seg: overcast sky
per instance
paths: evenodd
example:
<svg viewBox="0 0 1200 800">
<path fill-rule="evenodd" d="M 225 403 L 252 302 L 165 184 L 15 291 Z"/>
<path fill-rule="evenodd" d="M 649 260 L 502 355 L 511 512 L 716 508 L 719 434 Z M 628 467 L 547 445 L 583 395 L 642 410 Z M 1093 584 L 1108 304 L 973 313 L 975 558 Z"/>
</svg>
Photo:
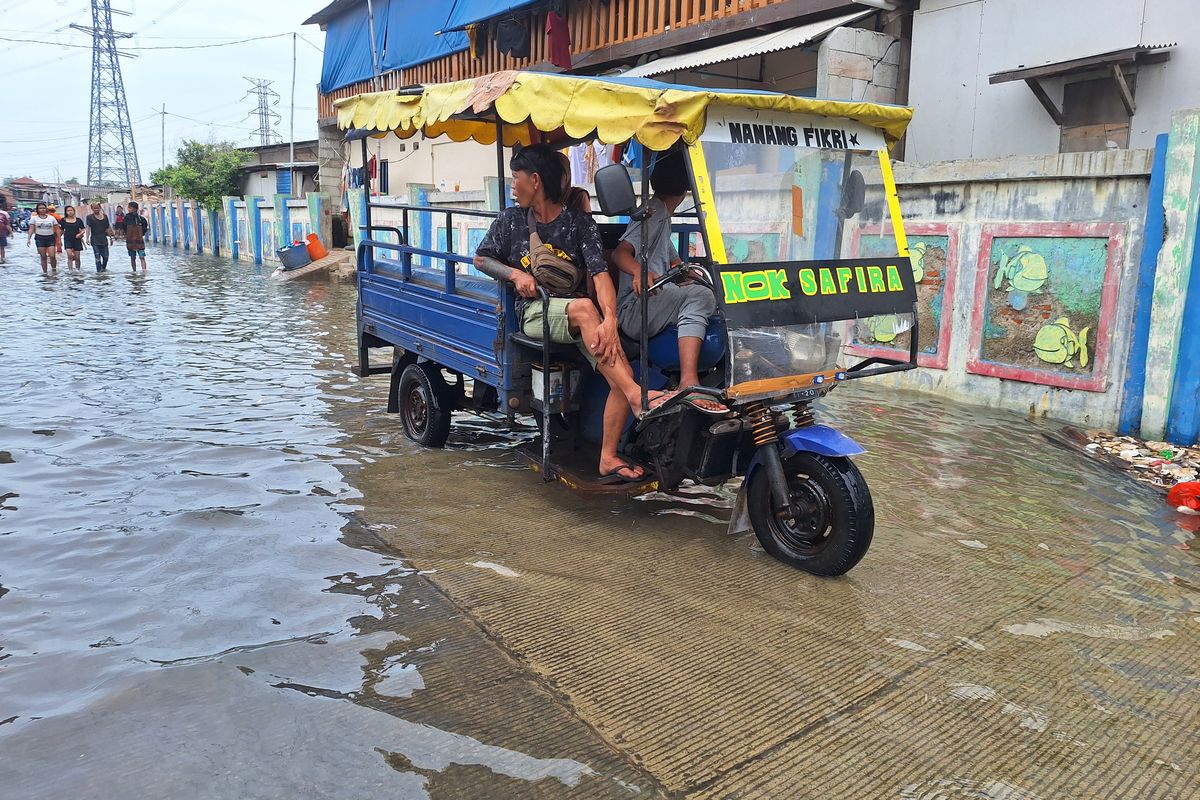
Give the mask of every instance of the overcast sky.
<svg viewBox="0 0 1200 800">
<path fill-rule="evenodd" d="M 86 181 L 90 99 L 91 35 L 65 27 L 71 23 L 92 25 L 89 0 L 0 0 L 0 37 L 22 39 L 22 43 L 0 42 L 0 177 L 28 175 L 45 181 L 76 179 Z M 293 39 L 287 37 L 205 49 L 136 51 L 140 57 L 122 60 L 123 77 L 143 181 L 161 165 L 162 117 L 157 113 L 166 103 L 166 147 L 168 164 L 182 139 L 227 140 L 243 145 L 258 144 L 250 138 L 258 123 L 246 115 L 257 106 L 244 76 L 271 79 L 280 96 L 278 133 L 288 140 Z M 313 44 L 298 41 L 295 102 L 295 139 L 316 138 L 316 91 L 321 65 L 324 35 L 317 26 L 301 27 L 303 20 L 329 3 L 322 0 L 113 0 L 113 8 L 134 12 L 130 17 L 114 15 L 114 29 L 137 33 L 120 44 L 131 48 L 205 44 L 296 31 Z M 81 48 L 35 43 L 30 39 L 86 46 Z"/>
</svg>

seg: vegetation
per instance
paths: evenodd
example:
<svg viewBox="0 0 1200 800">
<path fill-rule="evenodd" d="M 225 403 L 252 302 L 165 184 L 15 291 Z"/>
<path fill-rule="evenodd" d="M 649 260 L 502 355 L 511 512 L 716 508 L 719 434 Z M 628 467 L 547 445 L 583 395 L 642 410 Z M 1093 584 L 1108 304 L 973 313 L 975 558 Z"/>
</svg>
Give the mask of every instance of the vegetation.
<svg viewBox="0 0 1200 800">
<path fill-rule="evenodd" d="M 151 182 L 171 187 L 181 196 L 198 202 L 207 209 L 214 210 L 219 209 L 222 196 L 238 194 L 238 169 L 251 158 L 250 154 L 238 150 L 234 144 L 229 142 L 209 143 L 186 140 L 176 153 L 176 163 L 155 171 L 151 176 Z"/>
</svg>

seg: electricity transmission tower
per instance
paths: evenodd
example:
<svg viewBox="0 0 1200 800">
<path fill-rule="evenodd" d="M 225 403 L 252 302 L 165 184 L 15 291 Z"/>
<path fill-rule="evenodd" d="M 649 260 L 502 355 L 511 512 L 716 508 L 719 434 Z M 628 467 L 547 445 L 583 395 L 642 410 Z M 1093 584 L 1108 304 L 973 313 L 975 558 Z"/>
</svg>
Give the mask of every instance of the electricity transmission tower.
<svg viewBox="0 0 1200 800">
<path fill-rule="evenodd" d="M 257 139 L 260 145 L 278 144 L 282 142 L 282 138 L 275 128 L 281 121 L 281 116 L 271 109 L 280 103 L 280 95 L 271 88 L 273 81 L 262 79 L 245 77 L 252 84 L 252 88 L 246 92 L 246 96 L 254 95 L 257 99 L 257 108 L 246 115 L 250 117 L 257 117 L 258 128 L 248 137 L 252 139 Z"/>
<path fill-rule="evenodd" d="M 92 27 L 73 24 L 69 27 L 91 34 L 93 38 L 91 99 L 87 183 L 91 186 L 103 186 L 109 184 L 135 186 L 141 183 L 140 169 L 126 99 L 119 58 L 137 56 L 117 49 L 117 40 L 130 38 L 134 34 L 114 31 L 112 24 L 112 14 L 130 15 L 128 11 L 112 10 L 110 0 L 91 0 Z"/>
</svg>

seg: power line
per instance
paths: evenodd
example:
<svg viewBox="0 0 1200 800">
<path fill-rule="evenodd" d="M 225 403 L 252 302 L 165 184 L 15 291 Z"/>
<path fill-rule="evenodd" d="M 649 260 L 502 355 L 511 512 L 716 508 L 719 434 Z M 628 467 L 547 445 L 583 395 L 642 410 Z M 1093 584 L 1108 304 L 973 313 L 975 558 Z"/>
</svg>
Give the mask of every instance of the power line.
<svg viewBox="0 0 1200 800">
<path fill-rule="evenodd" d="M 183 50 L 203 49 L 228 46 L 245 43 L 279 38 L 291 36 L 292 32 L 246 38 L 224 42 L 216 42 L 208 44 L 188 45 L 132 46 L 121 48 L 130 51 Z M 20 39 L 8 37 L 0 37 L 0 41 L 35 44 L 42 44 L 60 47 L 90 49 L 92 45 L 84 45 L 33 39 Z"/>
</svg>

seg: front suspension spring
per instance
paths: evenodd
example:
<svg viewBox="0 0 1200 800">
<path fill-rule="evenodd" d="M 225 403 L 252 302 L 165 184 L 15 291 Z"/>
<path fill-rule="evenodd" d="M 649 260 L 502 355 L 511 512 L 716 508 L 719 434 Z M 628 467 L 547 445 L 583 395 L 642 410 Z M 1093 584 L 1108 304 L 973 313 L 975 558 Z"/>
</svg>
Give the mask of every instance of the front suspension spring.
<svg viewBox="0 0 1200 800">
<path fill-rule="evenodd" d="M 812 425 L 816 422 L 814 413 L 811 406 L 811 401 L 801 401 L 793 404 L 791 411 L 793 422 L 793 426 L 798 429 Z"/>
<path fill-rule="evenodd" d="M 757 448 L 767 444 L 775 444 L 778 440 L 778 430 L 774 413 L 764 403 L 753 403 L 746 408 L 744 414 L 751 427 L 752 440 Z"/>
</svg>

